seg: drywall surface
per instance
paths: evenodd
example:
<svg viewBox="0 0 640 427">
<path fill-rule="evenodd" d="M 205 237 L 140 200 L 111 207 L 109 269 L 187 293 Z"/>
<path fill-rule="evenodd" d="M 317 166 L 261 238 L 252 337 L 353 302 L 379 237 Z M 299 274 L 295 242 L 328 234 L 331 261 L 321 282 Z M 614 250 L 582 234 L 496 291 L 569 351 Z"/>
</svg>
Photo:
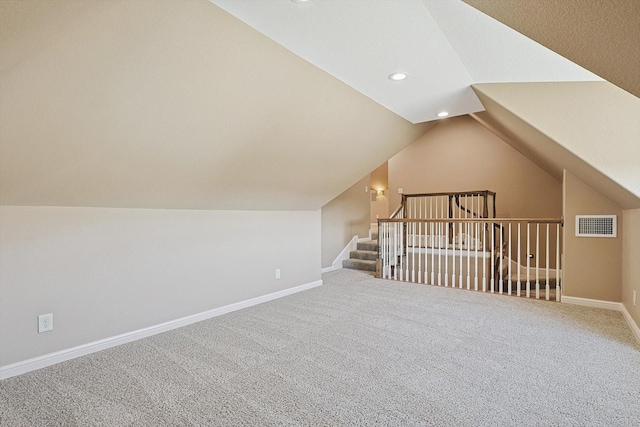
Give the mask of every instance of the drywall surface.
<svg viewBox="0 0 640 427">
<path fill-rule="evenodd" d="M 640 15 L 640 3 L 636 0 L 565 0 L 559 1 L 537 0 L 518 1 L 506 0 L 462 0 L 467 3 L 519 32 L 640 98 L 640 80 L 637 75 L 640 65 L 638 19 Z"/>
<path fill-rule="evenodd" d="M 618 205 L 583 182 L 565 169 L 564 176 L 564 257 L 563 274 L 564 284 L 563 295 L 568 296 L 616 302 L 621 302 L 622 245 L 624 232 L 622 211 Z M 575 215 L 617 215 L 617 238 L 575 237 Z"/>
<path fill-rule="evenodd" d="M 320 276 L 320 215 L 318 211 L 266 212 L 126 209 L 51 207 L 0 207 L 0 358 L 1 366 L 125 333 L 318 280 Z M 37 334 L 37 315 L 54 313 L 54 331 Z M 275 279 L 275 268 L 281 269 L 281 279 Z"/>
<path fill-rule="evenodd" d="M 392 212 L 400 203 L 401 197 L 398 193 L 398 188 L 403 188 L 405 194 L 481 190 L 490 190 L 497 193 L 496 204 L 498 217 L 532 217 L 543 218 L 560 217 L 562 213 L 562 189 L 561 182 L 542 169 L 484 127 L 468 116 L 446 119 L 422 137 L 389 160 L 389 207 Z"/>
<path fill-rule="evenodd" d="M 640 326 L 640 209 L 623 210 L 623 220 L 625 229 L 622 238 L 622 302 L 634 320 L 636 325 Z M 633 305 L 633 291 L 636 291 L 636 306 Z"/>
<path fill-rule="evenodd" d="M 0 204 L 7 206 L 56 206 L 236 210 L 318 210 L 352 184 L 424 133 L 432 124 L 414 125 L 282 47 L 213 4 L 203 1 L 3 1 L 0 66 Z"/>
<path fill-rule="evenodd" d="M 353 237 L 357 235 L 361 238 L 368 236 L 370 225 L 369 219 L 370 213 L 369 174 L 321 208 L 322 235 L 321 239 L 322 267 L 330 267 L 335 259 Z"/>
<path fill-rule="evenodd" d="M 371 202 L 370 207 L 370 219 L 371 223 L 376 223 L 378 218 L 388 218 L 390 213 L 389 211 L 388 170 L 388 162 L 386 162 L 371 172 L 370 177 Z M 378 190 L 383 191 L 383 194 L 379 195 Z"/>
<path fill-rule="evenodd" d="M 604 194 L 611 194 L 611 199 L 625 209 L 634 209 L 640 207 L 640 172 L 637 159 L 640 159 L 640 99 L 608 82 L 560 82 L 556 83 L 520 83 L 478 84 L 472 86 L 487 109 L 487 113 L 506 128 L 511 127 L 516 134 L 521 133 L 522 126 L 512 127 L 508 117 L 513 114 L 559 146 L 564 150 L 554 150 L 559 155 L 552 155 L 547 149 L 536 155 L 537 161 L 541 161 L 560 171 L 556 164 L 572 173 L 590 186 Z M 525 139 L 521 143 L 523 152 L 538 152 L 537 140 Z M 613 181 L 622 191 L 612 190 L 609 180 Z M 507 114 L 496 110 L 505 109 Z"/>
</svg>

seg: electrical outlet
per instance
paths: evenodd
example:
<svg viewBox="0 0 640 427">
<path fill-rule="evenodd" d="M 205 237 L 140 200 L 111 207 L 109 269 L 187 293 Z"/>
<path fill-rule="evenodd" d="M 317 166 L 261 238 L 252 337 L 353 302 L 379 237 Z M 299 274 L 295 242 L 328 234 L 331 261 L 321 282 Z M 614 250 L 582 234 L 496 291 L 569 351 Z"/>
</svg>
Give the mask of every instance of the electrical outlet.
<svg viewBox="0 0 640 427">
<path fill-rule="evenodd" d="M 40 333 L 52 330 L 53 328 L 53 316 L 52 312 L 47 314 L 39 315 L 38 318 L 38 332 Z"/>
<path fill-rule="evenodd" d="M 276 279 L 280 279 L 281 275 L 281 273 L 280 269 L 276 269 L 275 272 L 275 277 Z"/>
</svg>

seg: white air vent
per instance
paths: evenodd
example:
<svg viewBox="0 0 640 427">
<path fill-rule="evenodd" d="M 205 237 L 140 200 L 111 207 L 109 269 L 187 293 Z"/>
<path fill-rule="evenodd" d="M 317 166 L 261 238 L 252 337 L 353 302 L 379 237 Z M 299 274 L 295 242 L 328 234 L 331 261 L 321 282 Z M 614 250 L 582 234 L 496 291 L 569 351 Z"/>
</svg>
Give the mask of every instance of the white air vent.
<svg viewBox="0 0 640 427">
<path fill-rule="evenodd" d="M 617 215 L 576 215 L 576 237 L 617 237 Z"/>
</svg>

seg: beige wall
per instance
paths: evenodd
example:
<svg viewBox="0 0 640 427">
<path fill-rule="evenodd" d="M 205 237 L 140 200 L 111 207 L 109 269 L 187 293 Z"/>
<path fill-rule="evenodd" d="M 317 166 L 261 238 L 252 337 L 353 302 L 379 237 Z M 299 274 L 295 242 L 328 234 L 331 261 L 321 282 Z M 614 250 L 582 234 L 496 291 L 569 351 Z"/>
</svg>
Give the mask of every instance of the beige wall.
<svg viewBox="0 0 640 427">
<path fill-rule="evenodd" d="M 369 219 L 370 213 L 369 174 L 327 204 L 321 208 L 321 223 L 322 267 L 329 267 L 351 239 L 356 235 L 363 237 L 368 236 L 370 226 Z"/>
<path fill-rule="evenodd" d="M 0 343 L 0 367 L 9 364 L 125 333 L 296 286 L 320 280 L 320 211 L 276 212 L 166 210 L 48 207 L 0 207 Z M 37 334 L 37 315 L 54 313 L 54 331 Z M 275 268 L 281 268 L 281 279 L 275 279 Z"/>
<path fill-rule="evenodd" d="M 625 230 L 622 240 L 622 302 L 635 321 L 636 325 L 640 326 L 640 209 L 623 210 L 623 219 Z M 633 291 L 636 291 L 636 306 L 633 305 Z"/>
<path fill-rule="evenodd" d="M 392 212 L 400 203 L 400 196 L 397 191 L 400 186 L 406 194 L 418 193 L 476 190 L 490 190 L 497 193 L 496 204 L 498 217 L 560 217 L 562 213 L 562 189 L 561 182 L 539 167 L 473 119 L 463 116 L 442 121 L 439 125 L 389 160 L 389 207 Z"/>
<path fill-rule="evenodd" d="M 640 99 L 607 82 L 549 82 L 545 83 L 502 83 L 473 85 L 474 90 L 487 110 L 491 125 L 514 134 L 516 141 L 512 141 L 517 148 L 560 179 L 564 168 L 598 191 L 605 194 L 624 209 L 640 209 L 640 175 L 638 171 L 638 161 L 640 154 Z"/>
<path fill-rule="evenodd" d="M 3 1 L 0 7 L 0 81 L 0 204 L 11 206 L 83 206 L 129 208 L 241 210 L 318 210 L 352 184 L 424 133 L 432 124 L 414 125 L 281 46 L 208 1 L 80 1 Z"/>
<path fill-rule="evenodd" d="M 621 302 L 622 264 L 623 220 L 622 211 L 618 205 L 583 182 L 565 169 L 564 176 L 564 212 L 565 224 L 564 229 L 565 251 L 563 295 L 575 297 L 617 302 Z M 598 214 L 617 215 L 618 238 L 610 238 L 575 237 L 575 215 L 596 215 Z"/>
<path fill-rule="evenodd" d="M 388 162 L 386 162 L 371 172 L 370 177 L 371 202 L 370 207 L 370 219 L 371 223 L 376 223 L 378 218 L 388 218 L 389 214 L 389 204 L 388 197 L 389 193 L 388 188 Z M 377 190 L 384 190 L 384 195 L 377 195 Z"/>
</svg>

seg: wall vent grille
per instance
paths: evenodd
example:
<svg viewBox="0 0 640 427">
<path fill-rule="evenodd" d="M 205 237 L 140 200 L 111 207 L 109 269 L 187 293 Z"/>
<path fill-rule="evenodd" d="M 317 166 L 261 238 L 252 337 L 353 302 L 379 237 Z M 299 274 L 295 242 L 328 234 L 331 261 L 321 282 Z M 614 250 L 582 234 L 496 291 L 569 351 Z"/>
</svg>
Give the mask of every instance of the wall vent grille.
<svg viewBox="0 0 640 427">
<path fill-rule="evenodd" d="M 617 215 L 576 215 L 576 237 L 617 237 Z"/>
</svg>

